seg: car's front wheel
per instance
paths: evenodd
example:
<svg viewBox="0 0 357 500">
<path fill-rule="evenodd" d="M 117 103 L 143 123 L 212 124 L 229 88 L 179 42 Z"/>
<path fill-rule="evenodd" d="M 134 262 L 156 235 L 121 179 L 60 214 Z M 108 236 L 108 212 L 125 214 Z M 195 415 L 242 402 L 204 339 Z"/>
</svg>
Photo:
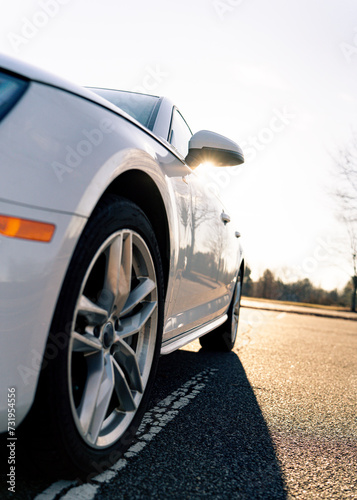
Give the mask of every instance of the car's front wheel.
<svg viewBox="0 0 357 500">
<path fill-rule="evenodd" d="M 159 249 L 153 229 L 142 210 L 128 200 L 111 197 L 101 203 L 89 221 L 73 256 L 60 296 L 54 318 L 35 404 L 29 420 L 38 427 L 39 423 L 36 419 L 41 418 L 40 447 L 37 439 L 36 447 L 45 450 L 46 460 L 42 462 L 52 469 L 72 471 L 82 477 L 94 470 L 99 471 L 113 464 L 129 446 L 144 413 L 153 381 L 161 346 L 163 319 L 164 281 Z M 55 340 L 61 347 L 55 357 L 50 355 Z"/>
</svg>

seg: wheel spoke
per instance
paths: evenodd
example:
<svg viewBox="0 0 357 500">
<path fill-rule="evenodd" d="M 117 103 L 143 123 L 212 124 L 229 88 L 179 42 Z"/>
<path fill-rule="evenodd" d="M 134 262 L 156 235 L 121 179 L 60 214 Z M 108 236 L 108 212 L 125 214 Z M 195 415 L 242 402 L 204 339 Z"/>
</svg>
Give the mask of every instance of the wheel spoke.
<svg viewBox="0 0 357 500">
<path fill-rule="evenodd" d="M 101 325 L 105 323 L 108 317 L 107 311 L 101 307 L 95 304 L 86 297 L 82 295 L 79 302 L 78 310 L 78 314 L 85 317 L 89 325 Z"/>
<path fill-rule="evenodd" d="M 122 234 L 119 234 L 111 243 L 105 252 L 107 257 L 105 280 L 98 302 L 99 305 L 108 311 L 109 315 L 112 312 L 115 300 L 117 296 L 122 252 Z"/>
<path fill-rule="evenodd" d="M 101 354 L 87 357 L 88 365 L 88 376 L 83 393 L 82 400 L 79 410 L 79 419 L 83 432 L 88 440 L 94 444 L 96 443 L 105 418 L 112 395 L 114 386 L 114 377 L 112 360 L 109 354 L 105 355 Z"/>
<path fill-rule="evenodd" d="M 143 306 L 140 312 L 132 316 L 127 318 L 123 318 L 120 322 L 119 328 L 117 333 L 120 338 L 125 338 L 139 332 L 148 320 L 156 308 L 158 302 L 155 301 L 143 303 Z"/>
<path fill-rule="evenodd" d="M 119 400 L 120 404 L 119 411 L 132 411 L 136 410 L 136 406 L 132 395 L 131 390 L 126 380 L 125 375 L 119 365 L 113 357 L 114 378 L 115 382 L 115 391 Z"/>
<path fill-rule="evenodd" d="M 139 285 L 134 288 L 131 292 L 125 304 L 124 309 L 121 310 L 120 316 L 123 316 L 127 314 L 133 309 L 151 293 L 156 287 L 155 283 L 149 278 L 141 277 L 139 279 Z"/>
<path fill-rule="evenodd" d="M 114 358 L 123 369 L 128 376 L 130 381 L 130 387 L 134 390 L 138 391 L 141 393 L 143 392 L 143 388 L 140 370 L 138 364 L 135 352 L 126 342 L 118 338 L 116 345 L 116 350 L 114 356 Z"/>
<path fill-rule="evenodd" d="M 123 238 L 121 257 L 120 268 L 118 280 L 118 286 L 117 293 L 115 298 L 114 307 L 118 317 L 129 297 L 131 285 L 132 261 L 132 233 L 127 233 Z"/>
<path fill-rule="evenodd" d="M 131 280 L 132 256 L 132 234 L 128 232 L 119 234 L 112 242 L 106 251 L 107 257 L 106 274 L 103 288 L 98 303 L 102 307 L 110 314 L 114 311 L 118 317 L 130 294 Z"/>
<path fill-rule="evenodd" d="M 73 341 L 72 350 L 73 352 L 92 353 L 97 352 L 102 350 L 102 343 L 93 335 L 89 333 L 81 334 L 77 332 L 73 332 L 72 335 Z"/>
</svg>

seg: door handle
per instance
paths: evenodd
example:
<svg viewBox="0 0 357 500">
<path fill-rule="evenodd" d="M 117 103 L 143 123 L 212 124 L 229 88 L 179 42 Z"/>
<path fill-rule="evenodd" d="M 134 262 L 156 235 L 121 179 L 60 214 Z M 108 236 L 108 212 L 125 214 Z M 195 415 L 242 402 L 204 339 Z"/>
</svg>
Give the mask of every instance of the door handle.
<svg viewBox="0 0 357 500">
<path fill-rule="evenodd" d="M 225 225 L 231 221 L 231 219 L 229 215 L 224 212 L 222 212 L 221 215 L 221 219 L 222 221 Z"/>
</svg>

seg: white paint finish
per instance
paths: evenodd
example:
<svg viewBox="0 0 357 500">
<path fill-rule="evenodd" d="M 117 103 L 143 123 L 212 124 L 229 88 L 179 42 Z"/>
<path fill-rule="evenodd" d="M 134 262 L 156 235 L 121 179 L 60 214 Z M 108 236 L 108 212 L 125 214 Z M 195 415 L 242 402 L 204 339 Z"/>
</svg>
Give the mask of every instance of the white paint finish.
<svg viewBox="0 0 357 500">
<path fill-rule="evenodd" d="M 32 82 L 25 94 L 13 109 L 0 123 L 0 152 L 2 160 L 2 168 L 6 172 L 0 185 L 0 198 L 15 202 L 48 209 L 68 212 L 88 217 L 105 189 L 118 175 L 127 170 L 142 168 L 153 178 L 161 191 L 165 193 L 165 180 L 155 156 L 160 156 L 164 160 L 168 155 L 173 163 L 175 157 L 152 136 L 127 120 L 105 108 L 64 91 L 41 84 Z"/>
<path fill-rule="evenodd" d="M 170 353 L 174 351 L 213 330 L 218 327 L 222 324 L 227 320 L 227 314 L 201 327 L 196 328 L 193 330 L 182 335 L 178 338 L 171 339 L 169 342 L 164 342 L 161 350 L 161 354 L 165 355 Z"/>
<path fill-rule="evenodd" d="M 93 483 L 89 484 L 88 483 L 73 487 L 62 496 L 58 497 L 61 492 L 68 488 L 69 482 L 64 481 L 55 483 L 42 493 L 35 498 L 35 500 L 53 500 L 56 498 L 60 498 L 64 500 L 90 500 L 94 498 L 99 489 L 101 484 L 107 483 L 114 479 L 118 473 L 130 463 L 130 459 L 138 455 L 147 445 L 156 436 L 160 433 L 162 429 L 178 415 L 180 410 L 189 404 L 206 386 L 209 379 L 219 370 L 210 368 L 201 372 L 189 380 L 159 403 L 145 414 L 136 435 L 137 442 L 132 445 L 124 455 L 124 458 L 119 459 L 110 469 L 96 476 L 92 479 Z M 59 489 L 63 482 L 63 489 Z"/>
<path fill-rule="evenodd" d="M 202 130 L 197 132 L 192 136 L 189 144 L 190 148 L 199 150 L 203 148 L 208 148 L 224 150 L 235 152 L 242 156 L 243 156 L 242 150 L 237 143 L 233 141 L 226 137 L 211 131 L 206 130 Z"/>
<path fill-rule="evenodd" d="M 18 393 L 18 424 L 26 414 L 33 400 L 45 345 L 60 289 L 74 249 L 85 223 L 105 190 L 121 174 L 128 171 L 145 173 L 153 182 L 160 193 L 168 223 L 170 247 L 164 340 L 183 334 L 169 347 L 171 352 L 208 331 L 201 330 L 201 325 L 216 320 L 221 321 L 229 306 L 231 281 L 227 274 L 225 283 L 220 278 L 220 252 L 217 246 L 217 235 L 206 221 L 206 238 L 201 234 L 202 249 L 197 244 L 197 226 L 195 238 L 191 227 L 184 243 L 178 200 L 181 196 L 183 208 L 191 209 L 190 217 L 193 222 L 193 198 L 196 189 L 187 178 L 195 177 L 190 170 L 166 143 L 111 108 L 109 104 L 103 107 L 96 99 L 90 100 L 86 92 L 77 90 L 36 70 L 24 66 L 23 73 L 35 80 L 21 99 L 0 123 L 0 154 L 1 160 L 0 213 L 26 218 L 37 213 L 36 219 L 55 223 L 57 227 L 53 243 L 43 244 L 0 237 L 1 252 L 0 273 L 0 298 L 3 304 L 10 305 L 0 311 L 0 351 L 7 354 L 0 364 L 0 379 L 4 381 L 0 395 L 0 401 L 6 401 L 3 391 L 8 387 L 16 386 Z M 202 271 L 199 257 L 196 253 L 204 251 L 204 247 L 215 257 Z M 169 101 L 165 100 L 165 108 L 159 117 L 160 127 L 169 127 Z M 22 63 L 0 58 L 0 65 L 21 73 Z M 174 298 L 180 281 L 189 286 L 183 288 L 188 307 Z M 5 429 L 7 422 L 7 406 L 0 402 L 0 432 Z M 112 125 L 109 133 L 100 127 L 104 119 Z M 19 365 L 30 375 L 25 381 L 19 373 Z M 57 168 L 59 164 L 65 167 L 60 174 Z M 26 330 L 22 323 L 26 317 Z M 176 188 L 182 185 L 181 194 Z M 203 186 L 197 187 L 204 194 Z"/>
<path fill-rule="evenodd" d="M 87 88 L 75 84 L 54 74 L 20 60 L 16 59 L 4 54 L 0 54 L 0 68 L 5 68 L 12 72 L 25 77 L 29 80 L 45 84 L 81 97 L 99 104 L 103 107 L 107 108 L 122 116 L 127 120 L 132 122 L 137 126 L 146 131 L 146 128 L 141 125 L 138 121 L 121 109 Z M 169 105 L 171 104 L 167 99 Z"/>
<path fill-rule="evenodd" d="M 180 334 L 189 334 L 195 328 L 200 328 L 203 324 L 214 320 L 226 313 L 232 298 L 233 290 L 240 262 L 240 245 L 231 228 L 222 224 L 221 215 L 225 204 L 210 189 L 204 176 L 192 172 L 187 178 L 188 185 L 183 182 L 178 182 L 175 192 L 178 218 L 180 245 L 175 292 L 176 301 L 172 308 L 169 320 L 165 325 L 165 331 L 164 340 L 176 338 Z M 190 206 L 185 202 L 183 193 L 187 191 L 188 186 L 191 194 Z M 186 341 L 190 341 L 195 337 L 191 337 Z"/>
<path fill-rule="evenodd" d="M 1 303 L 0 316 L 0 353 L 6 354 L 1 356 L 0 372 L 0 432 L 7 431 L 7 387 L 16 387 L 16 417 L 18 426 L 26 414 L 33 400 L 44 350 L 59 292 L 68 264 L 78 238 L 86 222 L 85 218 L 25 207 L 0 201 L 0 214 L 52 223 L 57 226 L 51 243 L 36 242 L 0 236 L 0 299 Z M 55 345 L 54 350 L 61 348 Z"/>
</svg>

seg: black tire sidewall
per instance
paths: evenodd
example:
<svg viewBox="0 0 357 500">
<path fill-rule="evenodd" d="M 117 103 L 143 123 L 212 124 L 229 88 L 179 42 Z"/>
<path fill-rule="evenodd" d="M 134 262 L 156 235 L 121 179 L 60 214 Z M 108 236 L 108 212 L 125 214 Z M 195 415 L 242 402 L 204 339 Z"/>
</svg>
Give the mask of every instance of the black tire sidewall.
<svg viewBox="0 0 357 500">
<path fill-rule="evenodd" d="M 227 313 L 227 319 L 221 326 L 205 335 L 200 338 L 200 343 L 203 348 L 207 350 L 225 352 L 230 352 L 234 347 L 238 332 L 238 324 L 234 340 L 232 340 L 232 323 L 234 311 L 234 301 L 238 283 L 240 282 L 242 288 L 242 273 L 241 268 L 237 275 L 237 281 L 235 285 L 232 297 Z M 239 306 L 240 310 L 240 303 L 241 293 L 240 291 Z"/>
<path fill-rule="evenodd" d="M 228 320 L 230 321 L 230 326 L 229 331 L 231 335 L 231 339 L 232 337 L 232 329 L 233 319 L 235 304 L 234 305 L 235 299 L 235 295 L 237 291 L 237 287 L 239 283 L 241 287 L 239 301 L 239 311 L 237 328 L 235 334 L 235 336 L 233 340 L 231 340 L 231 349 L 233 348 L 237 338 L 238 332 L 239 323 L 240 311 L 240 304 L 242 292 L 242 276 L 241 269 L 238 273 L 237 278 L 237 282 L 235 286 L 234 292 L 230 309 L 228 316 Z"/>
</svg>

